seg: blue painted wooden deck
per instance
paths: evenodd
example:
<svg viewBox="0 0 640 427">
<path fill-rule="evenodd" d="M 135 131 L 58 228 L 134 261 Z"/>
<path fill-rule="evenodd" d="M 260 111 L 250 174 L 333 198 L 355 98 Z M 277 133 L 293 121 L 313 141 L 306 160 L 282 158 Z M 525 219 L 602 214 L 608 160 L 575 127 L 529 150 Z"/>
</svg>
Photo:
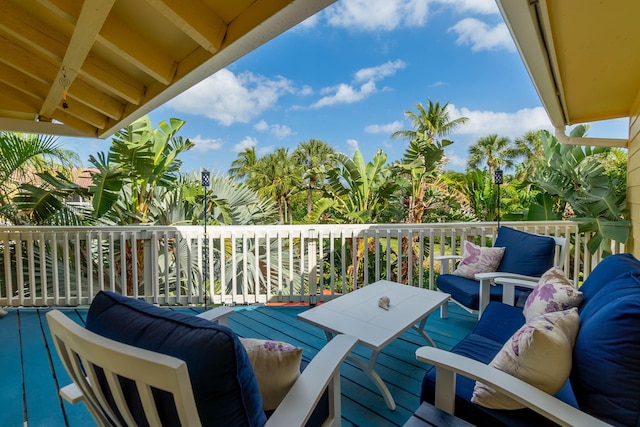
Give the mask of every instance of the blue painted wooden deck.
<svg viewBox="0 0 640 427">
<path fill-rule="evenodd" d="M 0 320 L 0 379 L 0 400 L 1 404 L 0 427 L 69 426 L 75 427 L 95 425 L 84 404 L 71 405 L 58 398 L 57 389 L 70 381 L 56 354 L 45 319 L 46 309 L 8 309 L 9 314 Z M 388 386 L 397 404 L 396 411 L 389 410 L 373 384 L 361 370 L 348 361 L 341 367 L 342 405 L 343 426 L 389 426 L 402 425 L 418 407 L 421 382 L 427 366 L 415 360 L 415 349 L 427 343 L 416 333 L 410 330 L 386 348 L 378 359 L 377 371 Z M 295 316 L 308 307 L 238 307 L 230 318 L 230 327 L 242 336 L 280 340 L 302 347 L 304 359 L 311 359 L 325 343 L 324 332 L 299 320 Z M 470 331 L 477 319 L 450 302 L 449 319 L 440 319 L 436 311 L 428 320 L 426 329 L 440 348 L 449 349 Z M 60 309 L 79 323 L 84 324 L 87 309 Z M 359 345 L 354 352 L 361 355 L 368 355 L 369 351 Z M 198 309 L 174 308 L 178 310 L 196 313 Z"/>
</svg>

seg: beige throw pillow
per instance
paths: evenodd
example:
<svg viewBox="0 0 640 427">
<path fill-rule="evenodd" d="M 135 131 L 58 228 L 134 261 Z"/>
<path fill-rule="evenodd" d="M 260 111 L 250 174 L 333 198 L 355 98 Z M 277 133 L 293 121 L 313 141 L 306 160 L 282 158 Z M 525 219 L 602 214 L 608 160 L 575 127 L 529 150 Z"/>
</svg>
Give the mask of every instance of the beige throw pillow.
<svg viewBox="0 0 640 427">
<path fill-rule="evenodd" d="M 464 241 L 463 246 L 463 252 L 462 259 L 453 274 L 470 279 L 474 279 L 475 274 L 479 273 L 492 272 L 496 271 L 499 266 L 505 251 L 505 247 L 497 247 L 493 248 L 487 247 L 482 247 L 468 241 Z"/>
<path fill-rule="evenodd" d="M 539 315 L 550 312 L 566 310 L 573 307 L 577 307 L 581 304 L 583 299 L 582 292 L 578 291 L 567 278 L 563 270 L 557 267 L 553 267 L 542 275 L 537 284 L 527 298 L 523 311 L 526 320 L 528 321 Z"/>
<path fill-rule="evenodd" d="M 258 384 L 263 401 L 263 411 L 276 409 L 300 374 L 300 365 L 303 349 L 284 342 L 239 337 L 240 341 L 247 352 L 255 373 Z"/>
<path fill-rule="evenodd" d="M 495 356 L 490 365 L 526 382 L 549 394 L 553 395 L 559 391 L 565 383 L 570 374 L 572 363 L 572 353 L 579 326 L 579 319 L 576 307 L 568 310 L 543 314 L 526 323 L 506 342 L 500 352 Z M 493 409 L 521 409 L 523 405 L 486 385 L 476 381 L 471 402 Z"/>
</svg>

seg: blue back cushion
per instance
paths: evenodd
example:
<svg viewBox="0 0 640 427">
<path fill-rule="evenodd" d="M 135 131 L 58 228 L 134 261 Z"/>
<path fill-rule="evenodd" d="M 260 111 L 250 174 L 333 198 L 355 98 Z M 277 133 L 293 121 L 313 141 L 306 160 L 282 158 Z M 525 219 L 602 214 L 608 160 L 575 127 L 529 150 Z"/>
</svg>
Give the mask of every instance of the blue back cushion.
<svg viewBox="0 0 640 427">
<path fill-rule="evenodd" d="M 640 425 L 640 370 L 637 365 L 640 360 L 640 271 L 622 274 L 612 281 L 607 281 L 595 297 L 583 304 L 580 313 L 580 328 L 574 349 L 571 382 L 576 399 L 581 409 L 609 423 L 616 425 Z"/>
<path fill-rule="evenodd" d="M 87 316 L 86 328 L 98 334 L 123 343 L 176 357 L 186 362 L 188 368 L 198 412 L 203 425 L 262 426 L 267 420 L 262 408 L 262 401 L 255 376 L 247 355 L 234 332 L 228 328 L 196 317 L 162 308 L 111 292 L 99 292 L 92 303 Z M 175 411 L 171 397 L 164 393 L 156 393 L 158 404 L 167 418 L 166 425 L 176 425 Z"/>
<path fill-rule="evenodd" d="M 596 268 L 591 272 L 579 290 L 583 293 L 583 307 L 589 301 L 599 292 L 602 287 L 624 273 L 632 271 L 640 271 L 640 261 L 631 254 L 627 253 L 623 254 L 617 254 L 611 255 L 603 259 L 598 263 Z"/>
<path fill-rule="evenodd" d="M 499 228 L 498 232 L 498 236 L 493 246 L 506 248 L 502 259 L 497 271 L 502 272 L 506 272 L 538 277 L 545 273 L 549 269 L 553 266 L 556 244 L 554 238 L 528 233 L 504 226 Z"/>
</svg>

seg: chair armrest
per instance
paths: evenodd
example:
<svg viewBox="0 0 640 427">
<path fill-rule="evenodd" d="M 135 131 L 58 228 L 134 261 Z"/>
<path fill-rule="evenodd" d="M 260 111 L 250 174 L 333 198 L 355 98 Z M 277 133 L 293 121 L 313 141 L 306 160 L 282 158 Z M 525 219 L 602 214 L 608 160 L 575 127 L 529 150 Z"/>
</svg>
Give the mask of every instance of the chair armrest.
<svg viewBox="0 0 640 427">
<path fill-rule="evenodd" d="M 221 325 L 228 326 L 228 316 L 234 312 L 233 308 L 225 306 L 218 306 L 199 314 L 196 316 L 204 319 L 215 322 Z"/>
<path fill-rule="evenodd" d="M 455 411 L 455 378 L 457 374 L 480 381 L 549 419 L 563 426 L 607 426 L 608 424 L 573 407 L 523 381 L 497 369 L 466 357 L 428 346 L 416 349 L 416 358 L 420 361 L 436 366 L 436 391 L 435 406 L 453 415 Z"/>
<path fill-rule="evenodd" d="M 487 272 L 485 273 L 478 273 L 474 275 L 475 279 L 479 281 L 480 285 L 479 294 L 479 319 L 490 300 L 490 287 L 493 282 L 498 283 L 497 280 L 510 279 L 515 279 L 525 281 L 534 285 L 536 284 L 539 279 L 538 277 L 527 276 L 519 274 L 502 272 Z M 510 286 L 508 285 L 503 287 L 502 302 L 513 306 L 515 303 L 515 286 Z M 524 286 L 533 287 L 528 284 Z"/>
<path fill-rule="evenodd" d="M 494 279 L 494 283 L 506 286 L 514 286 L 525 287 L 533 289 L 538 283 L 537 279 L 535 280 L 528 280 L 524 279 L 504 277 L 502 276 Z"/>
<path fill-rule="evenodd" d="M 341 421 L 340 400 L 340 365 L 358 342 L 356 338 L 348 335 L 337 335 L 318 352 L 298 378 L 278 407 L 268 420 L 266 426 L 304 425 L 313 412 L 325 389 L 329 388 L 329 399 L 330 415 L 329 425 L 340 425 Z"/>
<path fill-rule="evenodd" d="M 442 262 L 441 263 L 441 274 L 448 274 L 452 271 L 451 270 L 450 266 L 452 261 L 457 261 L 462 259 L 462 256 L 458 255 L 443 255 L 441 256 L 436 256 L 435 255 L 434 260 Z"/>
<path fill-rule="evenodd" d="M 79 402 L 84 400 L 84 395 L 80 389 L 75 383 L 72 383 L 60 388 L 59 393 L 62 398 L 71 404 L 75 404 Z"/>
</svg>

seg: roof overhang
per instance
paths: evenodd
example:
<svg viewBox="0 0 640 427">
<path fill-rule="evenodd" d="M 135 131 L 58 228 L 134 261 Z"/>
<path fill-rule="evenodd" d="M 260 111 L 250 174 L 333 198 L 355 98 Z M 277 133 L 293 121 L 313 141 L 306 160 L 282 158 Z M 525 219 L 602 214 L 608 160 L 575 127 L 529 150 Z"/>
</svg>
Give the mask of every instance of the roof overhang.
<svg viewBox="0 0 640 427">
<path fill-rule="evenodd" d="M 553 125 L 558 129 L 574 124 L 629 117 L 640 88 L 640 33 L 637 29 L 637 18 L 640 14 L 640 0 L 496 0 L 500 10 Z M 626 140 L 603 140 L 598 145 L 626 146 Z"/>
<path fill-rule="evenodd" d="M 45 134 L 105 138 L 280 34 L 331 4 L 334 0 L 76 0 L 0 0 L 0 130 Z"/>
</svg>

